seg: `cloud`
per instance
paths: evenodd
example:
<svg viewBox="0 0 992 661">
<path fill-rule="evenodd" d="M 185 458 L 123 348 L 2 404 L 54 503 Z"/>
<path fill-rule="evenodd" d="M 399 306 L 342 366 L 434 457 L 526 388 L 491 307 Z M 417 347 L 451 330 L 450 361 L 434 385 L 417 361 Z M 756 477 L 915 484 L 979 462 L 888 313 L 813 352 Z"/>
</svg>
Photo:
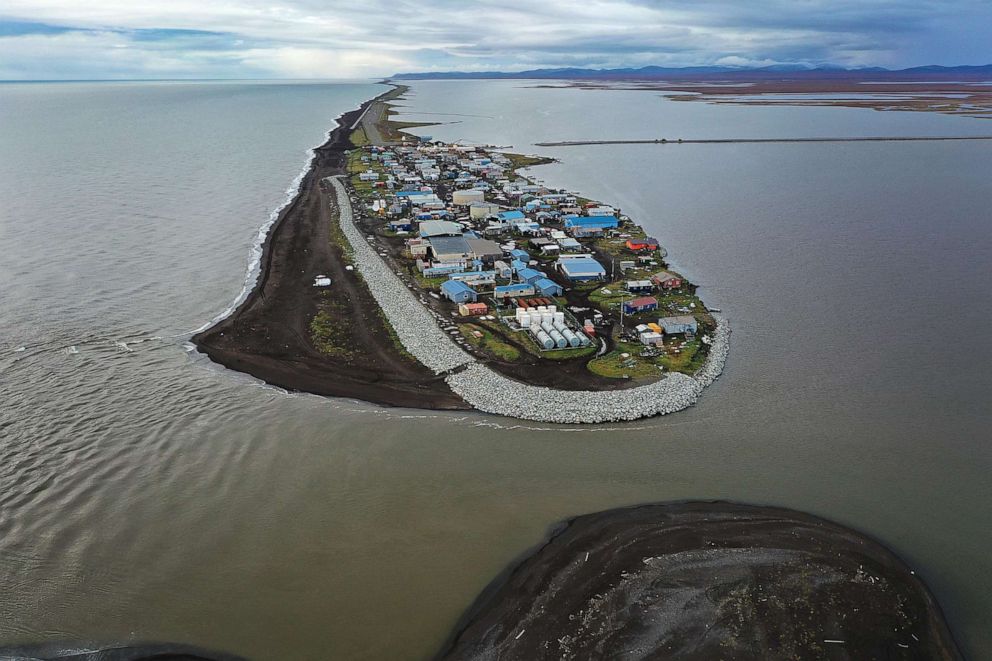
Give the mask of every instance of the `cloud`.
<svg viewBox="0 0 992 661">
<path fill-rule="evenodd" d="M 992 5 L 986 0 L 583 0 L 476 0 L 350 0 L 86 0 L 5 0 L 0 16 L 0 77 L 317 77 L 382 76 L 401 70 L 458 69 L 516 69 L 563 66 L 617 67 L 653 64 L 675 66 L 726 63 L 789 63 L 902 66 L 992 61 Z"/>
</svg>

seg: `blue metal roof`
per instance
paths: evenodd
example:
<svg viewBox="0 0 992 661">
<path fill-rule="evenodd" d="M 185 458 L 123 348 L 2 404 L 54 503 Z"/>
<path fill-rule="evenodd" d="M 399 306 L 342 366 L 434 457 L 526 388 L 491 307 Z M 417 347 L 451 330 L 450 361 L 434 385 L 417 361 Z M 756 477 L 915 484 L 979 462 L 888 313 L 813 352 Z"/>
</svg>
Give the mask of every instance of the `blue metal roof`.
<svg viewBox="0 0 992 661">
<path fill-rule="evenodd" d="M 463 292 L 467 292 L 472 294 L 476 294 L 475 290 L 465 283 L 460 281 L 448 280 L 441 284 L 441 289 L 447 294 L 452 295 Z"/>
<path fill-rule="evenodd" d="M 527 291 L 532 291 L 533 289 L 532 285 L 525 283 L 504 285 L 495 287 L 494 291 L 504 293 L 518 291 L 522 292 Z"/>
<path fill-rule="evenodd" d="M 517 275 L 523 280 L 529 282 L 543 278 L 546 278 L 546 274 L 533 268 L 525 268 L 518 270 Z"/>
<path fill-rule="evenodd" d="M 550 279 L 545 277 L 537 280 L 533 284 L 536 288 L 543 293 L 547 293 L 551 291 L 562 291 L 562 286 Z"/>
<path fill-rule="evenodd" d="M 619 226 L 619 220 L 614 216 L 580 216 L 570 215 L 564 217 L 564 223 L 565 227 L 593 227 L 610 228 Z"/>
<path fill-rule="evenodd" d="M 509 211 L 500 212 L 498 216 L 501 220 L 506 221 L 516 220 L 525 218 L 524 212 L 517 210 L 513 210 Z"/>
</svg>

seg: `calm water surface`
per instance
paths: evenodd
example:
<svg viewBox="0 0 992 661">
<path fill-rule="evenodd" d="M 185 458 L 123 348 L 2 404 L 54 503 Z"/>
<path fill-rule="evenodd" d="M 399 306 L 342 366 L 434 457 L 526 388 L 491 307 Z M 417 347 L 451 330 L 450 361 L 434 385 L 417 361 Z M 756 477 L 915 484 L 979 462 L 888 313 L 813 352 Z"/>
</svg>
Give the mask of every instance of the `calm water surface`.
<svg viewBox="0 0 992 661">
<path fill-rule="evenodd" d="M 733 107 L 669 101 L 656 93 L 537 89 L 515 82 L 417 82 L 407 103 L 411 118 L 458 122 L 422 130 L 438 137 L 504 144 L 556 156 L 561 163 L 533 170 L 542 179 L 621 206 L 669 247 L 675 266 L 702 284 L 705 299 L 724 310 L 735 330 L 727 372 L 692 411 L 617 427 L 575 428 L 531 425 L 477 414 L 433 414 L 280 392 L 214 366 L 186 350 L 189 333 L 224 310 L 241 290 L 255 237 L 335 117 L 382 89 L 370 84 L 41 84 L 0 87 L 0 479 L 0 641 L 172 639 L 267 659 L 422 658 L 431 655 L 463 609 L 495 573 L 564 516 L 649 500 L 725 498 L 807 510 L 872 533 L 906 558 L 933 586 L 959 638 L 975 659 L 992 655 L 992 548 L 989 438 L 992 353 L 984 339 L 992 328 L 992 144 L 964 143 L 624 146 L 542 149 L 528 146 L 535 141 L 582 138 L 976 134 L 992 132 L 987 121 L 935 115 L 834 108 Z"/>
</svg>

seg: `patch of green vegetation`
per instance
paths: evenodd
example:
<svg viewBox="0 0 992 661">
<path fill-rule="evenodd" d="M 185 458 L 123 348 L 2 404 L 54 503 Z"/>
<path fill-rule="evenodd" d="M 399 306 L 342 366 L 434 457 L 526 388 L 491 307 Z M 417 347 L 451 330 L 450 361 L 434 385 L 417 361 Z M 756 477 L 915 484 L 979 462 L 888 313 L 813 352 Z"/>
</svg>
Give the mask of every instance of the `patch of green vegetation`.
<svg viewBox="0 0 992 661">
<path fill-rule="evenodd" d="M 588 363 L 587 368 L 594 374 L 609 378 L 642 378 L 659 375 L 661 371 L 653 360 L 640 356 L 643 346 L 620 342 L 615 350 L 594 359 Z M 629 354 L 624 357 L 624 353 Z"/>
<path fill-rule="evenodd" d="M 341 358 L 350 358 L 352 354 L 348 332 L 349 327 L 346 316 L 339 307 L 327 298 L 326 291 L 323 296 L 325 300 L 320 304 L 320 309 L 310 322 L 310 330 L 311 340 L 316 349 L 324 354 Z"/>
<path fill-rule="evenodd" d="M 507 152 L 503 154 L 510 162 L 510 174 L 516 174 L 516 170 L 554 162 L 552 158 L 528 155 Z"/>
<path fill-rule="evenodd" d="M 561 361 L 591 356 L 595 354 L 599 347 L 595 344 L 587 347 L 572 348 L 541 352 L 541 357 L 548 360 Z"/>
<path fill-rule="evenodd" d="M 365 132 L 364 128 L 360 127 L 350 133 L 349 139 L 354 146 L 359 148 L 371 144 Z"/>
<path fill-rule="evenodd" d="M 520 350 L 516 347 L 505 342 L 499 338 L 489 329 L 479 324 L 470 323 L 458 325 L 466 340 L 472 345 L 488 353 L 501 360 L 511 362 L 519 360 L 521 356 Z M 480 332 L 481 338 L 474 334 Z"/>
</svg>

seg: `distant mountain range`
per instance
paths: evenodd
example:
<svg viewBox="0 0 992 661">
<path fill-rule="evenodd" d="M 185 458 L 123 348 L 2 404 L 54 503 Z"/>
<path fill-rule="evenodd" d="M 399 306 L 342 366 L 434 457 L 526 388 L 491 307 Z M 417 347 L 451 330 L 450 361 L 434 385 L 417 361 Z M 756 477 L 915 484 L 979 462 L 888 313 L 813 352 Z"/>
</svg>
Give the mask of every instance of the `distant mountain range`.
<svg viewBox="0 0 992 661">
<path fill-rule="evenodd" d="M 812 68 L 802 65 L 777 65 L 755 68 L 722 66 L 674 67 L 647 66 L 639 68 L 599 69 L 575 68 L 538 69 L 515 72 L 488 71 L 478 72 L 446 71 L 442 72 L 398 73 L 389 78 L 393 80 L 455 79 L 668 79 L 679 79 L 707 77 L 734 78 L 742 77 L 755 78 L 810 78 L 861 77 L 867 75 L 881 76 L 887 78 L 914 78 L 922 76 L 992 77 L 992 64 L 984 65 L 948 66 L 932 65 L 893 70 L 881 67 L 849 68 L 827 66 Z"/>
</svg>

